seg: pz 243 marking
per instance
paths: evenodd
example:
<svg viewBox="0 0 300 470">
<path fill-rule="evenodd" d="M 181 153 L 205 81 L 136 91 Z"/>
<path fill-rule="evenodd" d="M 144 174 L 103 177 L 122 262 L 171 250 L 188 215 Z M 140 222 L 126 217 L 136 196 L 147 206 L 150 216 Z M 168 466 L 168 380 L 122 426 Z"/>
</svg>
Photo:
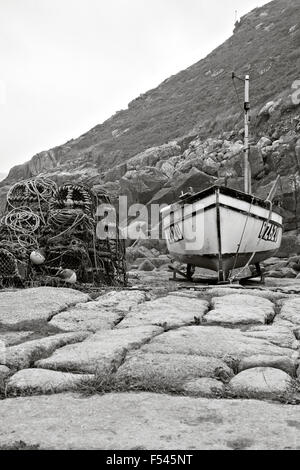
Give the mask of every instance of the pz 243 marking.
<svg viewBox="0 0 300 470">
<path fill-rule="evenodd" d="M 278 226 L 277 226 L 270 222 L 263 222 L 262 227 L 259 234 L 259 238 L 267 241 L 276 242 L 278 237 Z"/>
</svg>

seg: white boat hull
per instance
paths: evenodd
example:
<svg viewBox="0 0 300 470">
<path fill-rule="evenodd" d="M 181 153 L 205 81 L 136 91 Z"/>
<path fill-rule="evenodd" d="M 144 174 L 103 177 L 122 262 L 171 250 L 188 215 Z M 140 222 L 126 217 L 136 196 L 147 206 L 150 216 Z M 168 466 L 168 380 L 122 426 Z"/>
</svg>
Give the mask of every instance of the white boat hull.
<svg viewBox="0 0 300 470">
<path fill-rule="evenodd" d="M 272 256 L 280 247 L 282 236 L 282 217 L 263 201 L 253 196 L 223 187 L 213 187 L 171 205 L 162 210 L 162 217 L 163 229 L 169 251 L 173 258 L 184 263 L 217 271 L 221 280 L 225 280 L 230 270 L 244 266 L 248 263 L 256 264 Z"/>
</svg>

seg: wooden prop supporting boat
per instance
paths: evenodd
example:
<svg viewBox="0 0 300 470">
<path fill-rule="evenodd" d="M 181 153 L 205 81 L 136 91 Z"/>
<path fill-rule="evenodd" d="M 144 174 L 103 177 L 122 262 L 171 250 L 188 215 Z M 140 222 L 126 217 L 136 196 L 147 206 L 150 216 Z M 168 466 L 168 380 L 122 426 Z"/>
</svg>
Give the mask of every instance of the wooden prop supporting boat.
<svg viewBox="0 0 300 470">
<path fill-rule="evenodd" d="M 251 194 L 251 174 L 249 162 L 249 136 L 248 132 L 249 116 L 249 76 L 245 77 L 245 101 L 244 105 L 245 115 L 244 170 L 244 192 L 239 191 L 222 186 L 214 186 L 195 194 L 188 193 L 181 196 L 179 201 L 161 210 L 163 228 L 169 252 L 174 259 L 187 264 L 187 277 L 191 277 L 193 269 L 196 266 L 217 271 L 219 282 L 233 281 L 232 271 L 237 268 L 243 268 L 250 265 L 256 265 L 260 273 L 259 263 L 273 255 L 280 247 L 282 236 L 282 217 L 272 204 L 272 199 L 276 190 L 277 180 L 268 197 L 265 201 Z"/>
</svg>

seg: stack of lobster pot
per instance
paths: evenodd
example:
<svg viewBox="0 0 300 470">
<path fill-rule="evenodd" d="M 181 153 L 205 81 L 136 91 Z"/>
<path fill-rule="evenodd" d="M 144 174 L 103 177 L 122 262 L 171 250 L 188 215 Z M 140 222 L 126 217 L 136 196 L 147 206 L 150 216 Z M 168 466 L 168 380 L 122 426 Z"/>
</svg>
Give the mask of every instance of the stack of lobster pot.
<svg viewBox="0 0 300 470">
<path fill-rule="evenodd" d="M 126 285 L 125 241 L 120 240 L 117 224 L 114 225 L 113 230 L 106 230 L 104 237 L 97 237 L 97 226 L 101 222 L 101 218 L 97 218 L 97 208 L 100 203 L 110 205 L 109 196 L 105 193 L 97 194 L 88 187 L 82 184 L 67 183 L 57 188 L 54 182 L 41 178 L 37 178 L 17 183 L 8 191 L 6 211 L 0 222 L 0 287 L 7 284 L 7 279 L 10 285 L 62 285 L 81 283 L 94 286 L 105 285 Z"/>
<path fill-rule="evenodd" d="M 39 245 L 39 239 L 42 228 L 45 225 L 49 208 L 49 202 L 56 188 L 55 183 L 51 180 L 38 177 L 19 182 L 12 186 L 7 194 L 7 200 L 5 212 L 0 221 L 0 287 L 24 285 L 30 275 L 30 256 L 31 252 L 38 249 Z"/>
<path fill-rule="evenodd" d="M 97 194 L 83 184 L 66 183 L 57 189 L 52 199 L 47 222 L 44 232 L 43 243 L 45 247 L 45 267 L 49 276 L 59 275 L 63 272 L 74 273 L 72 279 L 82 283 L 97 285 L 109 284 L 110 285 L 126 283 L 125 245 L 119 242 L 119 238 L 117 226 L 115 228 L 114 234 L 108 233 L 106 239 L 98 239 L 97 234 L 97 208 L 100 201 Z M 109 204 L 109 198 L 107 194 L 103 194 L 101 200 L 105 199 Z"/>
</svg>

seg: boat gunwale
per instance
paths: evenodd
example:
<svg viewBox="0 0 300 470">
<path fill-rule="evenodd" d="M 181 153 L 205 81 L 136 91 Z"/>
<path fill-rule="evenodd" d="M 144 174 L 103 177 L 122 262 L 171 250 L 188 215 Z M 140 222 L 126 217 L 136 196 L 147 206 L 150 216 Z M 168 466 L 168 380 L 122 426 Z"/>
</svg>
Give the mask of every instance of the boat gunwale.
<svg viewBox="0 0 300 470">
<path fill-rule="evenodd" d="M 268 221 L 268 218 L 263 216 L 252 213 L 241 209 L 235 208 L 232 206 L 222 203 L 219 202 L 219 207 L 231 210 L 235 212 L 238 212 L 247 216 L 260 220 L 264 222 Z M 205 213 L 206 212 L 212 209 L 216 209 L 217 204 L 218 203 L 214 202 L 213 203 L 207 206 L 203 209 Z M 283 227 L 283 223 L 277 222 L 276 220 L 270 219 L 270 222 L 274 225 L 282 229 Z M 186 220 L 195 216 L 199 211 L 200 213 L 202 209 L 198 211 L 194 211 L 186 216 L 185 216 L 184 220 Z M 168 229 L 173 223 L 169 222 L 167 225 L 166 223 L 164 229 Z M 279 216 L 280 214 L 275 213 Z"/>
<path fill-rule="evenodd" d="M 213 185 L 199 192 L 192 194 L 169 205 L 169 207 L 181 205 L 203 199 L 203 198 L 215 193 L 219 189 L 220 193 L 244 201 L 263 208 L 269 210 L 271 207 L 273 212 L 282 217 L 280 209 L 277 205 L 269 203 L 260 198 L 256 196 L 251 194 L 247 194 L 241 191 L 235 189 L 217 185 Z"/>
</svg>

